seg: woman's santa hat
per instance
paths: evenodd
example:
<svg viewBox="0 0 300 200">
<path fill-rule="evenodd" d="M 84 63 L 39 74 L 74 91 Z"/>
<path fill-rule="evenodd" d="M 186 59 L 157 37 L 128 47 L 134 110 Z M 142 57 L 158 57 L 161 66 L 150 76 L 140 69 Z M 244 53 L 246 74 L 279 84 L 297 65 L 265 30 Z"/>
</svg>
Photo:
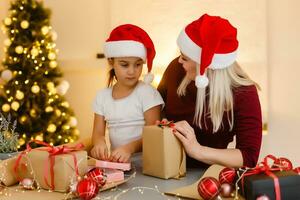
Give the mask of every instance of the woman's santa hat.
<svg viewBox="0 0 300 200">
<path fill-rule="evenodd" d="M 144 82 L 150 83 L 154 80 L 154 75 L 150 73 L 152 68 L 153 60 L 156 54 L 154 44 L 149 36 L 144 30 L 137 26 L 130 24 L 125 24 L 117 27 L 113 29 L 109 37 L 106 41 L 104 45 L 104 54 L 107 58 L 122 57 L 138 57 L 146 61 L 147 61 L 148 73 L 144 78 Z"/>
<path fill-rule="evenodd" d="M 198 88 L 205 88 L 208 84 L 208 79 L 205 74 L 206 68 L 215 69 L 223 69 L 230 66 L 236 60 L 237 54 L 238 43 L 237 36 L 237 29 L 230 24 L 229 21 L 218 16 L 210 16 L 204 13 L 199 19 L 194 21 L 185 27 L 180 34 L 177 40 L 177 43 L 182 53 L 200 65 L 200 75 L 196 75 L 195 83 Z"/>
</svg>

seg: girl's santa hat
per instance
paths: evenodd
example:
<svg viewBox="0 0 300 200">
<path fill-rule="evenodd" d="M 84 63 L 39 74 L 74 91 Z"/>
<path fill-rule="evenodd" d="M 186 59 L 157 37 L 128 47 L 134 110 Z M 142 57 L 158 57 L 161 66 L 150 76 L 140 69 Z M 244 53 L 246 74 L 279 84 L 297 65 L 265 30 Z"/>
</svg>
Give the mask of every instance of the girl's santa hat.
<svg viewBox="0 0 300 200">
<path fill-rule="evenodd" d="M 154 44 L 149 36 L 144 30 L 137 26 L 130 24 L 125 24 L 117 27 L 113 29 L 109 37 L 106 41 L 104 45 L 104 53 L 107 58 L 122 57 L 138 57 L 142 59 L 147 62 L 148 74 L 144 78 L 144 82 L 150 83 L 154 80 L 154 75 L 150 73 L 152 68 L 153 60 L 156 54 Z"/>
<path fill-rule="evenodd" d="M 208 84 L 208 79 L 205 74 L 206 68 L 217 69 L 223 69 L 230 66 L 236 60 L 237 54 L 238 43 L 237 36 L 237 29 L 230 24 L 228 20 L 222 18 L 217 16 L 210 16 L 204 13 L 199 19 L 194 21 L 185 27 L 181 32 L 177 40 L 177 43 L 182 53 L 200 65 L 200 74 L 196 76 L 195 83 L 198 88 L 205 88 Z"/>
</svg>

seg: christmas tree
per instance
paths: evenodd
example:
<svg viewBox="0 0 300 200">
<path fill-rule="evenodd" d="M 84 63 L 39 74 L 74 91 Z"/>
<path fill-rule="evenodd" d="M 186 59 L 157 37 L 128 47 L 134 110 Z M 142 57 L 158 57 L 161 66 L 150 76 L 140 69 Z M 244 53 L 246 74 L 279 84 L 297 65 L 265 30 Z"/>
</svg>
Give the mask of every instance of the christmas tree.
<svg viewBox="0 0 300 200">
<path fill-rule="evenodd" d="M 78 138 L 79 132 L 77 128 L 77 121 L 72 110 L 64 97 L 69 87 L 69 83 L 65 80 L 61 80 L 62 74 L 59 68 L 56 60 L 58 51 L 54 42 L 57 36 L 50 25 L 50 10 L 45 8 L 42 2 L 35 0 L 16 0 L 11 3 L 8 16 L 3 21 L 3 31 L 8 37 L 4 42 L 5 57 L 3 61 L 3 67 L 1 70 L 1 80 L 0 108 L 5 116 L 11 115 L 13 121 L 15 118 L 18 122 L 16 130 L 19 134 L 19 149 L 23 149 L 28 141 L 32 139 L 36 139 L 44 141 L 53 145 L 57 145 L 74 141 Z"/>
</svg>

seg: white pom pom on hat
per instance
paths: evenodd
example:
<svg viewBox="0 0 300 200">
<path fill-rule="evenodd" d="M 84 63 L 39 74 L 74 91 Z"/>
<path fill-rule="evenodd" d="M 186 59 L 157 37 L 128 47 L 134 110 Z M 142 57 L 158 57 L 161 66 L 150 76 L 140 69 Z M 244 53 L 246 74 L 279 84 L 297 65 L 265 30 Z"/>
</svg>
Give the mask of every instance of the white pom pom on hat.
<svg viewBox="0 0 300 200">
<path fill-rule="evenodd" d="M 144 77 L 144 82 L 148 84 L 152 83 L 154 79 L 154 75 L 151 73 L 147 73 Z"/>
<path fill-rule="evenodd" d="M 204 87 L 208 86 L 209 81 L 206 75 L 197 75 L 195 80 L 195 84 L 197 88 L 206 88 Z"/>
<path fill-rule="evenodd" d="M 223 69 L 230 66 L 236 60 L 237 54 L 238 43 L 237 36 L 237 29 L 230 24 L 229 21 L 218 16 L 211 16 L 204 14 L 198 19 L 187 25 L 184 30 L 182 30 L 177 39 L 177 43 L 182 53 L 187 56 L 200 65 L 199 71 L 199 75 L 197 75 L 195 81 L 195 85 L 199 88 L 205 88 L 209 84 L 209 80 L 205 74 L 206 68 L 217 69 Z"/>
<path fill-rule="evenodd" d="M 141 28 L 135 25 L 129 24 L 125 24 L 119 26 L 112 30 L 109 37 L 106 41 L 104 45 L 104 53 L 107 58 L 120 57 L 138 57 L 142 59 L 147 62 L 148 74 L 145 75 L 144 80 L 145 82 L 149 83 L 153 82 L 154 76 L 151 72 L 154 58 L 156 53 L 154 45 L 149 35 Z"/>
</svg>

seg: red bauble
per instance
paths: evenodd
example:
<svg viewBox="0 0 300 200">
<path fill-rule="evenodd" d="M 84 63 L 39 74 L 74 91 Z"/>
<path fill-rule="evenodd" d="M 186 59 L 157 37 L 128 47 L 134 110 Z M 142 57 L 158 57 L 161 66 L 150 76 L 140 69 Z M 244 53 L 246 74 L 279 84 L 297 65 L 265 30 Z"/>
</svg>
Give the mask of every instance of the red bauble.
<svg viewBox="0 0 300 200">
<path fill-rule="evenodd" d="M 92 179 L 86 178 L 88 179 L 84 179 L 78 182 L 77 187 L 77 193 L 79 197 L 83 200 L 90 200 L 94 198 L 97 194 L 99 190 L 98 184 Z"/>
<path fill-rule="evenodd" d="M 213 199 L 215 197 L 220 193 L 220 184 L 218 180 L 212 177 L 206 177 L 202 179 L 201 179 L 198 184 L 198 192 L 201 197 L 205 200 Z"/>
<path fill-rule="evenodd" d="M 258 197 L 257 196 L 256 200 L 270 200 L 270 198 L 266 195 L 262 195 Z"/>
<path fill-rule="evenodd" d="M 224 197 L 231 197 L 231 195 L 234 189 L 233 185 L 232 185 L 228 183 L 223 183 L 221 186 L 221 196 Z"/>
<path fill-rule="evenodd" d="M 91 170 L 85 175 L 88 177 L 94 180 L 95 180 L 95 181 L 98 185 L 100 188 L 104 186 L 106 182 L 106 175 L 104 173 L 103 169 L 99 168 L 95 168 Z"/>
<path fill-rule="evenodd" d="M 300 167 L 298 167 L 293 170 L 293 171 L 297 173 L 299 176 L 300 174 Z"/>
<path fill-rule="evenodd" d="M 233 168 L 229 168 L 228 167 L 224 168 L 224 169 L 220 171 L 219 176 L 219 180 L 220 184 L 226 183 L 233 184 L 234 181 L 236 176 L 236 170 Z"/>
<path fill-rule="evenodd" d="M 291 170 L 293 169 L 293 165 L 292 165 L 291 161 L 286 158 L 282 157 L 279 158 L 274 161 L 273 167 L 279 167 L 284 170 Z"/>
</svg>

